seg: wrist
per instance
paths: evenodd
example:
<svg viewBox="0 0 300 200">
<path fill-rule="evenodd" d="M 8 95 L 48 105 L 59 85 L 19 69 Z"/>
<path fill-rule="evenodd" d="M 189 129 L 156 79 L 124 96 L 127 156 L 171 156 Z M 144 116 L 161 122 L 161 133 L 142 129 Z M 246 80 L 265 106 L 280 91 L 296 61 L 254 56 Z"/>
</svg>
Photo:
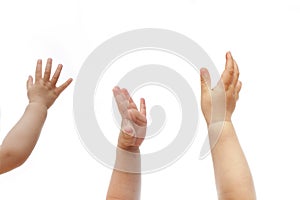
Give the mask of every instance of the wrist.
<svg viewBox="0 0 300 200">
<path fill-rule="evenodd" d="M 116 159 L 114 169 L 115 170 L 128 173 L 141 173 L 141 158 L 139 150 L 137 151 L 131 151 L 125 150 L 122 148 L 121 148 L 118 146 L 116 150 Z"/>
<path fill-rule="evenodd" d="M 209 123 L 207 123 L 208 130 L 210 128 L 212 128 L 216 126 L 218 126 L 219 128 L 220 125 L 225 126 L 227 124 L 232 124 L 232 123 L 231 119 L 225 120 L 227 119 L 223 120 L 220 120 L 212 121 Z"/>
<path fill-rule="evenodd" d="M 138 146 L 127 146 L 123 144 L 118 144 L 118 146 L 116 146 L 122 150 L 134 153 L 140 153 L 140 150 Z"/>
<path fill-rule="evenodd" d="M 230 111 L 222 109 L 216 109 L 214 112 L 212 109 L 212 111 L 208 113 L 206 112 L 202 112 L 204 113 L 204 117 L 206 121 L 207 127 L 208 127 L 214 124 L 217 124 L 227 122 L 225 123 L 230 122 L 231 124 L 231 120 L 233 111 Z"/>
<path fill-rule="evenodd" d="M 116 146 L 122 150 L 134 153 L 138 153 L 140 152 L 139 145 L 135 145 L 136 140 L 135 136 L 125 132 L 121 130 L 119 134 L 118 145 Z"/>
<path fill-rule="evenodd" d="M 233 123 L 230 121 L 221 121 L 213 123 L 208 126 L 208 132 L 210 140 L 214 143 L 218 140 L 222 138 L 223 138 L 222 140 L 226 139 L 227 138 L 232 138 L 232 136 L 235 136 Z"/>
<path fill-rule="evenodd" d="M 28 103 L 28 107 L 34 107 L 39 108 L 44 110 L 48 110 L 48 108 L 45 104 L 38 102 L 36 102 L 32 101 Z"/>
</svg>

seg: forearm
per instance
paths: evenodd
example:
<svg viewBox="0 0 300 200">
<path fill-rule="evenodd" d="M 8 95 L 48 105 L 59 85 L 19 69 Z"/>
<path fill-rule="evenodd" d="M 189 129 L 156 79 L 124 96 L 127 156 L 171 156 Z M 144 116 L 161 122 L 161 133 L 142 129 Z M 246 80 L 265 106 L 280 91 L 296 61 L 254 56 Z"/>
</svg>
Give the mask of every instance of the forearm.
<svg viewBox="0 0 300 200">
<path fill-rule="evenodd" d="M 26 161 L 35 146 L 46 118 L 47 114 L 47 107 L 37 103 L 29 103 L 22 117 L 17 123 L 10 131 L 5 138 L 1 146 L 1 158 L 0 174 L 8 171 L 19 166 Z"/>
<path fill-rule="evenodd" d="M 141 162 L 140 153 L 139 149 L 135 150 L 131 152 L 127 151 L 117 148 L 116 157 L 115 169 L 113 171 L 108 191 L 107 196 L 107 200 L 136 200 L 140 199 L 141 181 L 141 176 L 140 172 L 141 168 Z"/>
<path fill-rule="evenodd" d="M 209 128 L 209 133 L 212 150 L 212 156 L 214 167 L 215 176 L 219 199 L 256 199 L 255 194 L 254 186 L 250 170 L 247 162 L 240 145 L 233 126 L 232 122 L 225 122 L 212 125 Z"/>
</svg>

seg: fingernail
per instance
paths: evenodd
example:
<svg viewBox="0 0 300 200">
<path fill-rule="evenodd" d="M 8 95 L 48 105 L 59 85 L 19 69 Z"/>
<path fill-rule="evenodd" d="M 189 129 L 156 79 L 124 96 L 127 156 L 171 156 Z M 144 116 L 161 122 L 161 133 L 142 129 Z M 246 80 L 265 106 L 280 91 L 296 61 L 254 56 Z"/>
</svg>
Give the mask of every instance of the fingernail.
<svg viewBox="0 0 300 200">
<path fill-rule="evenodd" d="M 205 70 L 202 68 L 200 69 L 200 73 L 202 76 Z"/>
<path fill-rule="evenodd" d="M 227 53 L 227 58 L 233 57 L 232 56 L 230 51 L 229 50 Z"/>
<path fill-rule="evenodd" d="M 200 75 L 204 78 L 208 77 L 207 76 L 206 71 L 203 67 L 201 70 L 200 68 Z"/>
<path fill-rule="evenodd" d="M 117 86 L 113 86 L 115 87 L 111 90 L 116 91 L 117 90 Z"/>
</svg>

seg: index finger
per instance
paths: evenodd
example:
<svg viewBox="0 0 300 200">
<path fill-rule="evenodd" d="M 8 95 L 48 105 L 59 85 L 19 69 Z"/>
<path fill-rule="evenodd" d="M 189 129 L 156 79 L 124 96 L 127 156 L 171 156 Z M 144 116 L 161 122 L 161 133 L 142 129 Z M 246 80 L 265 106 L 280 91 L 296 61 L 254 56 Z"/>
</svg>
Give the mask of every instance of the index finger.
<svg viewBox="0 0 300 200">
<path fill-rule="evenodd" d="M 121 89 L 122 94 L 124 94 L 127 99 L 128 100 L 130 105 L 135 109 L 137 109 L 137 107 L 129 93 L 127 89 L 123 88 L 124 89 Z"/>
<path fill-rule="evenodd" d="M 119 111 L 122 116 L 126 115 L 126 113 L 129 103 L 124 94 L 122 93 L 120 88 L 116 86 L 116 87 L 113 88 L 113 92 L 115 100 L 117 104 Z"/>
</svg>

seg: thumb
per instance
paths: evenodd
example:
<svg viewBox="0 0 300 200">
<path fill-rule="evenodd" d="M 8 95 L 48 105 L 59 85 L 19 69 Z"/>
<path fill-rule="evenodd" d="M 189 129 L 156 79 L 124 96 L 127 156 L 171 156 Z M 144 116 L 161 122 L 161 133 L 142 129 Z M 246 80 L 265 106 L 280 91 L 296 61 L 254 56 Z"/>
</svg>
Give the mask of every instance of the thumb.
<svg viewBox="0 0 300 200">
<path fill-rule="evenodd" d="M 201 87 L 201 93 L 208 92 L 210 89 L 211 91 L 211 80 L 210 75 L 207 69 L 205 68 L 201 68 L 200 71 Z"/>
<path fill-rule="evenodd" d="M 33 80 L 32 76 L 29 76 L 27 82 L 27 91 L 33 84 Z"/>
</svg>

